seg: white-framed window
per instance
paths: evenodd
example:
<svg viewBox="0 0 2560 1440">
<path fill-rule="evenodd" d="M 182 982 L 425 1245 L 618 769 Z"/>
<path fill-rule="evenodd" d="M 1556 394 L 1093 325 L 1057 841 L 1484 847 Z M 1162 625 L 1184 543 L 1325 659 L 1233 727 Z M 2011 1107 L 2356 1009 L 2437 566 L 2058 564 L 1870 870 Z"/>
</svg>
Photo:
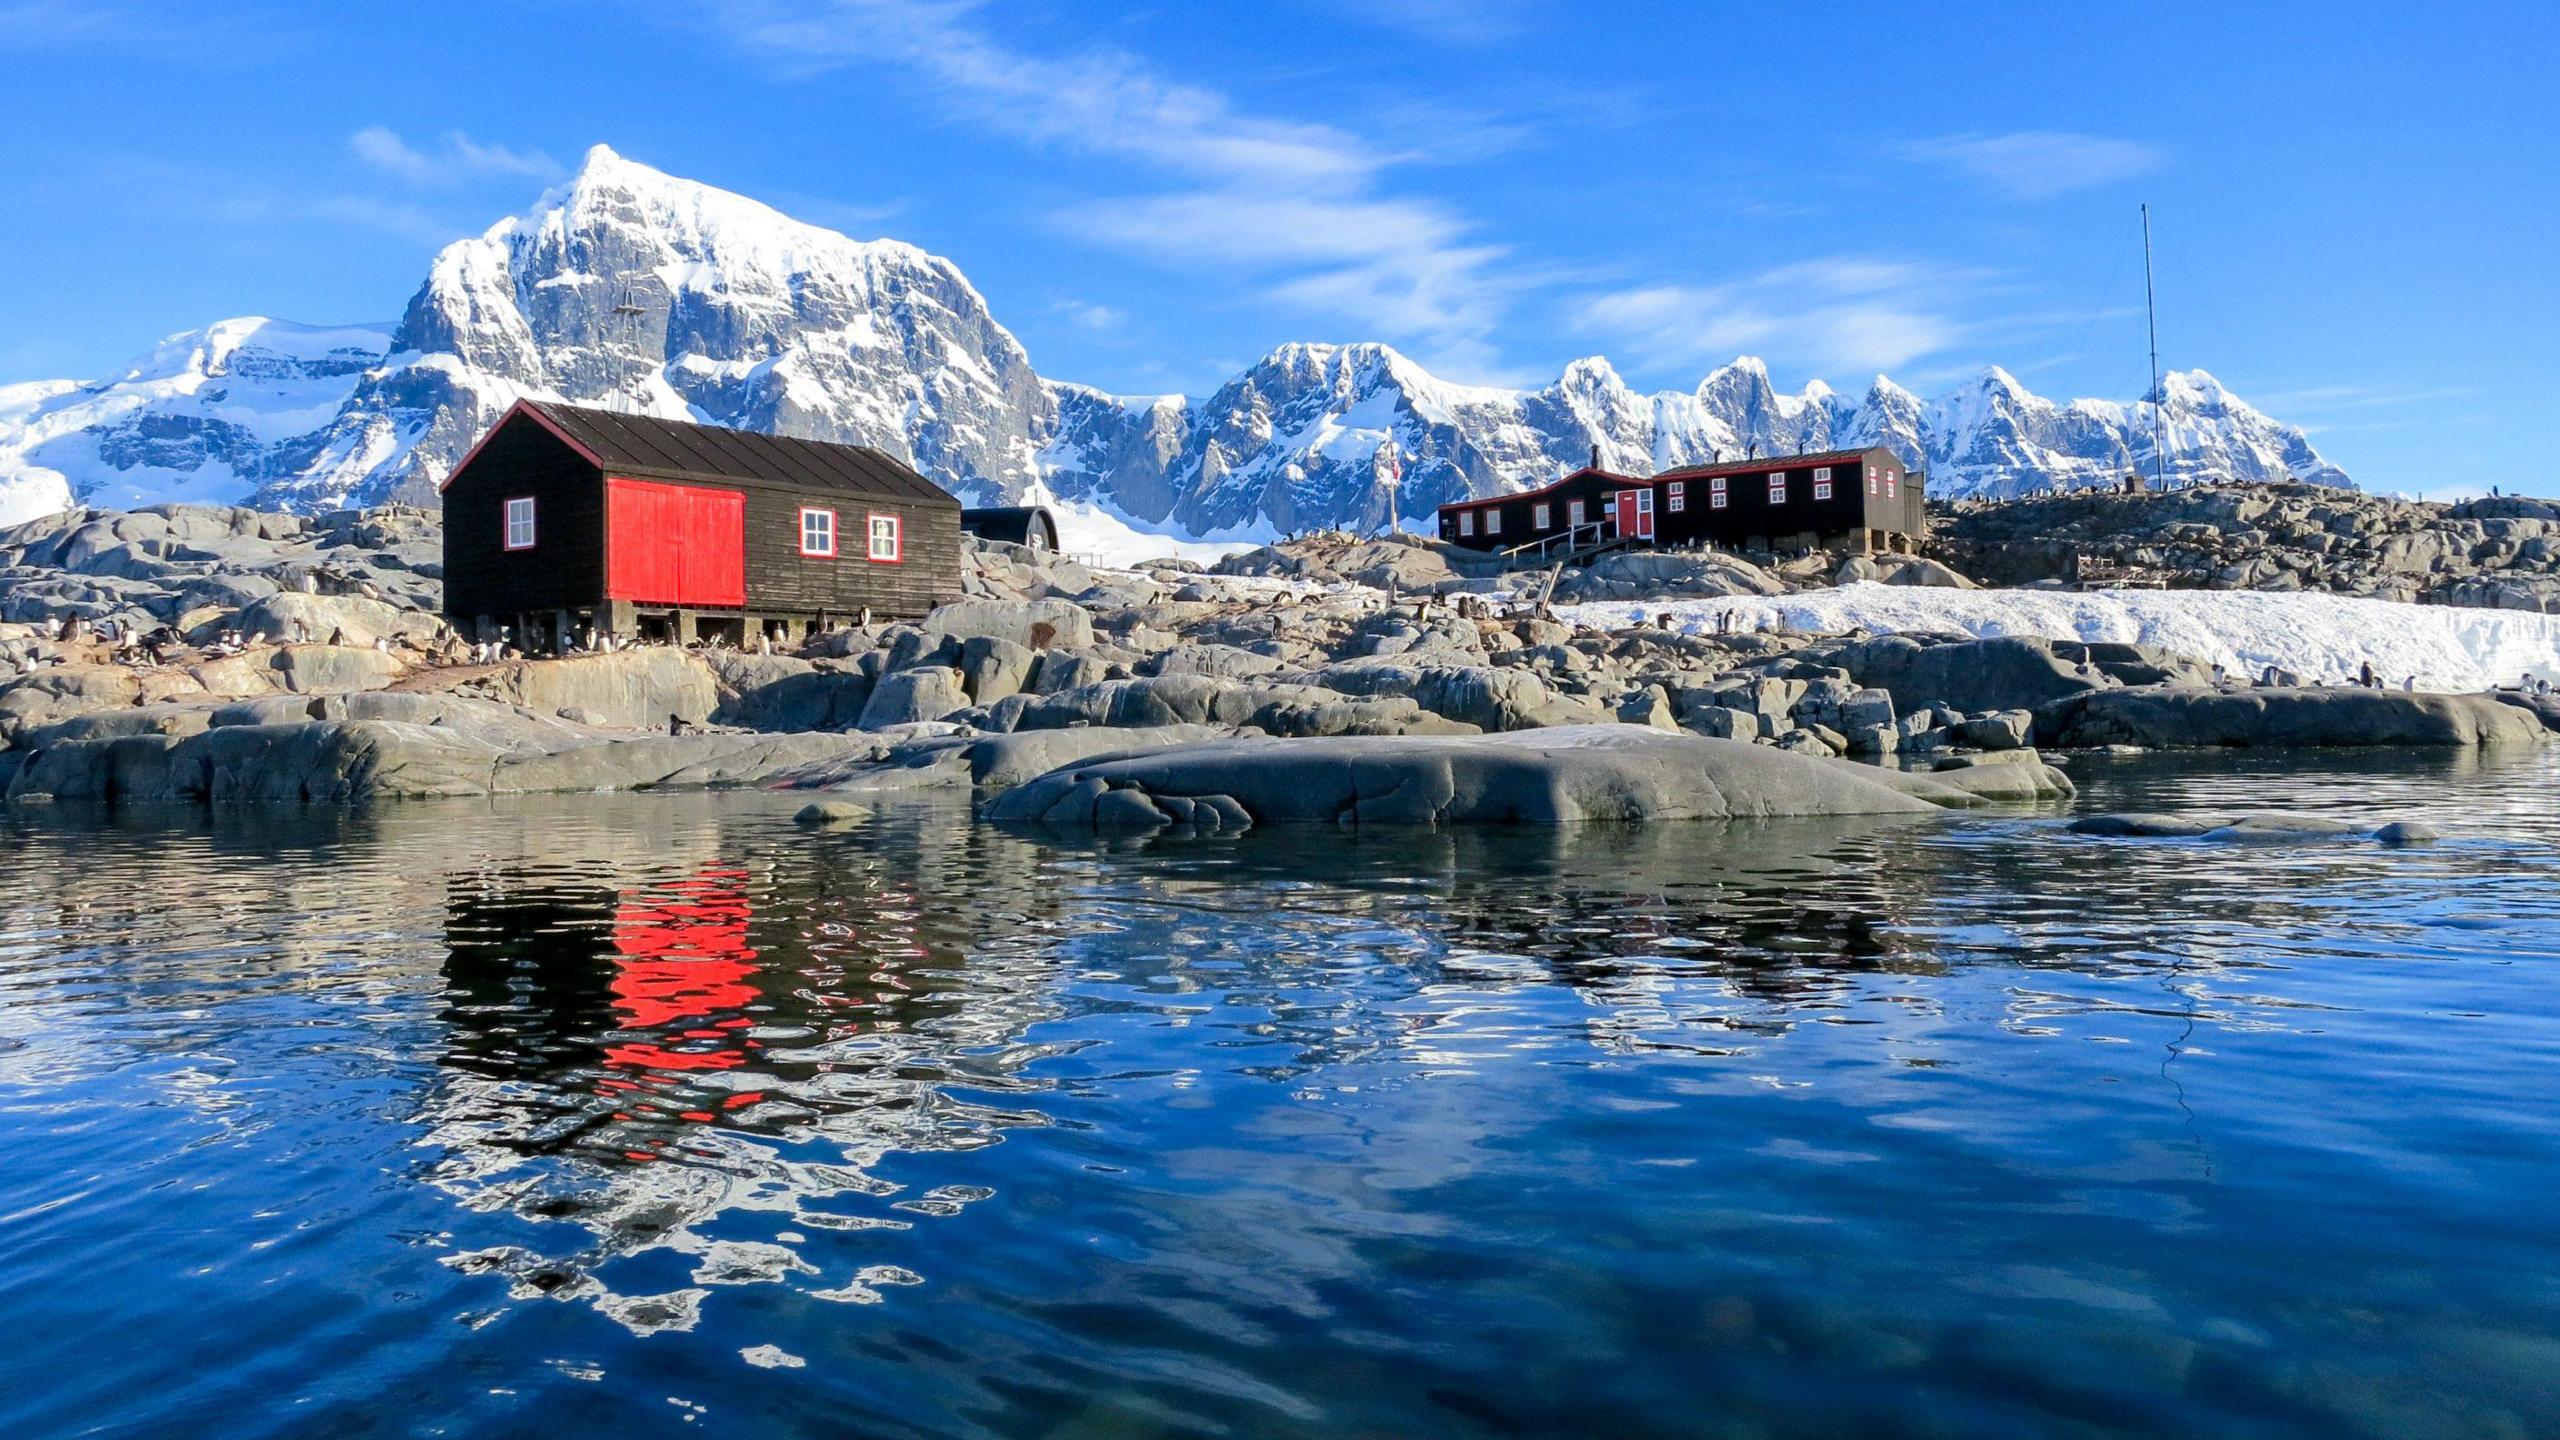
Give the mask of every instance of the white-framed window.
<svg viewBox="0 0 2560 1440">
<path fill-rule="evenodd" d="M 1833 477 L 1832 467 L 1816 467 L 1813 473 L 1813 479 L 1818 483 L 1830 481 Z"/>
<path fill-rule="evenodd" d="M 1818 468 L 1815 472 L 1812 488 L 1812 498 L 1816 501 L 1827 501 L 1833 497 L 1833 485 L 1828 468 Z"/>
<path fill-rule="evenodd" d="M 831 509 L 804 507 L 799 510 L 800 552 L 803 556 L 832 557 L 837 554 L 837 513 Z"/>
<path fill-rule="evenodd" d="M 1568 503 L 1568 524 L 1572 527 L 1580 527 L 1586 523 L 1586 502 L 1577 498 Z"/>
<path fill-rule="evenodd" d="M 1897 472 L 1887 467 L 1883 472 L 1883 491 L 1885 499 L 1892 499 L 1896 497 L 1897 479 Z"/>
<path fill-rule="evenodd" d="M 867 556 L 870 561 L 882 563 L 899 563 L 903 560 L 901 519 L 897 516 L 874 513 L 868 516 L 867 524 L 868 544 Z"/>
<path fill-rule="evenodd" d="M 1717 476 L 1710 479 L 1710 491 L 1709 500 L 1711 509 L 1721 510 L 1727 508 L 1729 501 L 1728 477 Z"/>
<path fill-rule="evenodd" d="M 1502 514 L 1499 508 L 1484 512 L 1484 533 L 1489 536 L 1500 534 Z"/>
<path fill-rule="evenodd" d="M 1552 509 L 1550 504 L 1539 503 L 1534 506 L 1533 515 L 1533 528 L 1542 531 L 1552 527 Z"/>
<path fill-rule="evenodd" d="M 1666 484 L 1666 500 L 1668 513 L 1681 513 L 1685 511 L 1685 482 L 1673 481 Z"/>
<path fill-rule="evenodd" d="M 1471 536 L 1475 533 L 1474 520 L 1474 512 L 1461 510 L 1457 518 L 1457 533 L 1461 536 Z"/>
<path fill-rule="evenodd" d="M 1641 517 L 1651 518 L 1655 509 L 1655 497 L 1650 488 L 1636 492 L 1635 503 L 1636 512 Z"/>
<path fill-rule="evenodd" d="M 1867 493 L 1871 496 L 1878 494 L 1878 473 L 1876 467 L 1868 466 L 1866 472 L 1866 483 Z"/>
<path fill-rule="evenodd" d="M 1785 504 L 1787 500 L 1787 474 L 1783 471 L 1768 473 L 1768 503 L 1773 506 Z"/>
<path fill-rule="evenodd" d="M 514 497 L 504 501 L 504 523 L 503 544 L 506 551 L 533 549 L 536 543 L 536 501 L 534 497 Z"/>
</svg>

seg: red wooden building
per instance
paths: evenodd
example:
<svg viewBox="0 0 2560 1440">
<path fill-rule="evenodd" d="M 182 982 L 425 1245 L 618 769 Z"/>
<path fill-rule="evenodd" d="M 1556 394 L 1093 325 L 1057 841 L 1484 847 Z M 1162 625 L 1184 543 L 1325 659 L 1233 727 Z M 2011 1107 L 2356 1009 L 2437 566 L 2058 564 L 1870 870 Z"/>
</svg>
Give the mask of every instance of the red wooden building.
<svg viewBox="0 0 2560 1440">
<path fill-rule="evenodd" d="M 1611 543 L 1669 547 L 1705 544 L 1731 550 L 1833 547 L 1862 551 L 1911 550 L 1924 532 L 1923 479 L 1885 447 L 1688 466 L 1640 478 L 1586 466 L 1538 490 L 1453 503 L 1438 510 L 1439 538 L 1472 549 L 1521 552 L 1542 558 Z"/>
<path fill-rule="evenodd" d="M 504 626 L 531 649 L 583 628 L 682 641 L 721 633 L 742 644 L 754 633 L 793 633 L 861 617 L 913 617 L 960 596 L 961 504 L 910 467 L 878 450 L 650 418 L 549 402 L 519 401 L 443 482 L 445 613 L 464 634 L 487 635 Z"/>
</svg>

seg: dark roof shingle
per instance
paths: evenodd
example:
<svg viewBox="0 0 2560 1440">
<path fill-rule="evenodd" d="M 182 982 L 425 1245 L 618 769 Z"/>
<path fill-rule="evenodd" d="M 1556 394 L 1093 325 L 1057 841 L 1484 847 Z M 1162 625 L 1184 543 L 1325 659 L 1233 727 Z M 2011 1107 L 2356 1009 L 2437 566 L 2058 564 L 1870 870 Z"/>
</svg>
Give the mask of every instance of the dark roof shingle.
<svg viewBox="0 0 2560 1440">
<path fill-rule="evenodd" d="M 871 447 L 809 440 L 621 413 L 546 401 L 525 401 L 575 443 L 592 453 L 608 471 L 700 480 L 752 480 L 798 489 L 839 489 L 861 494 L 959 507 L 955 497 L 896 458 Z"/>
</svg>

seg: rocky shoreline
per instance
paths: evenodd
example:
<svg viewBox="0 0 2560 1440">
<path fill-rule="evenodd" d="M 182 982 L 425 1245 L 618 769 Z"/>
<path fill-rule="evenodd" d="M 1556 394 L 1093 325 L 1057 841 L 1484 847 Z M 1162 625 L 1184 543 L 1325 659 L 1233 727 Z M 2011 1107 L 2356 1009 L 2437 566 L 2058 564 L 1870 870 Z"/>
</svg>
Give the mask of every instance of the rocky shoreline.
<svg viewBox="0 0 2560 1440">
<path fill-rule="evenodd" d="M 1839 813 L 2056 798 L 2070 787 L 2037 747 L 2518 746 L 2543 743 L 2556 716 L 2523 698 L 2238 683 L 2191 659 L 2141 646 L 1998 637 L 1682 633 L 1644 623 L 1603 631 L 1545 614 L 1548 593 L 1775 594 L 1818 584 L 1849 562 L 1815 556 L 1768 568 L 1731 556 L 1630 555 L 1573 576 L 1469 573 L 1476 557 L 1419 542 L 1318 537 L 1200 567 L 1171 561 L 1115 572 L 1006 547 L 972 545 L 963 599 L 914 622 L 829 632 L 794 654 L 655 648 L 473 665 L 422 604 L 433 594 L 432 517 L 392 510 L 314 520 L 171 507 L 0 532 L 0 655 L 17 674 L 0 682 L 0 784 L 11 802 L 261 803 L 727 785 L 847 792 L 939 787 L 1014 794 L 990 807 L 1003 819 L 1197 829 L 1319 817 L 1350 823 L 1589 820 Z M 147 621 L 163 643 L 150 652 L 102 638 L 98 620 L 132 635 Z M 1921 561 L 1907 583 L 1967 583 Z M 340 643 L 278 643 L 296 632 Z"/>
<path fill-rule="evenodd" d="M 2516 497 L 2484 498 L 2453 504 L 2412 501 L 2325 486 L 2266 484 L 2127 494 L 2089 492 L 2004 503 L 1958 503 L 1934 527 L 1931 551 L 1965 574 L 1999 586 L 2070 582 L 2090 577 L 2183 589 L 2300 590 L 2457 606 L 2560 613 L 2560 502 Z"/>
</svg>

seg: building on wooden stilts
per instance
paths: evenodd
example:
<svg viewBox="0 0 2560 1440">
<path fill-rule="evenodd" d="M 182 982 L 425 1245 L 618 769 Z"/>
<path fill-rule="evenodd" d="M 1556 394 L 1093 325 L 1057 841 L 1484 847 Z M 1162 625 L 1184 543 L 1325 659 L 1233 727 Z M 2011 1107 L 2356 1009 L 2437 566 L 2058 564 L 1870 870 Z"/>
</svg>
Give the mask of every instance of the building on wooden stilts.
<svg viewBox="0 0 2560 1440">
<path fill-rule="evenodd" d="M 520 401 L 474 447 L 443 483 L 445 615 L 465 636 L 494 640 L 503 629 L 526 651 L 541 654 L 589 631 L 682 643 L 717 638 L 745 647 L 760 633 L 783 639 L 866 618 L 913 618 L 960 596 L 961 504 L 898 458 L 869 447 L 804 440 L 541 401 Z"/>
</svg>

